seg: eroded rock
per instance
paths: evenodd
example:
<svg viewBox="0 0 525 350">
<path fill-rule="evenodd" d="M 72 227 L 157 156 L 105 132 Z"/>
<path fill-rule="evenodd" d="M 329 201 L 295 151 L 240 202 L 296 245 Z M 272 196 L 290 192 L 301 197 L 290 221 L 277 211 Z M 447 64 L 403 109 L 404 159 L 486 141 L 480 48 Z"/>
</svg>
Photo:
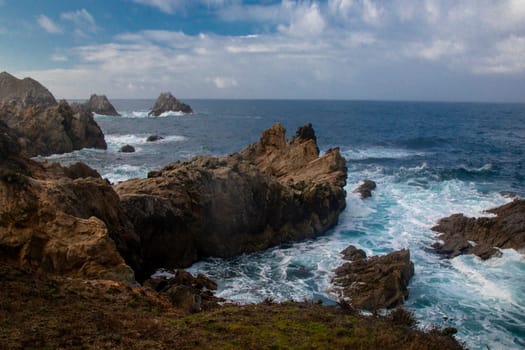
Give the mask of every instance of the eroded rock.
<svg viewBox="0 0 525 350">
<path fill-rule="evenodd" d="M 483 259 L 487 259 L 500 253 L 497 248 L 512 248 L 518 250 L 525 248 L 525 200 L 517 199 L 509 203 L 499 207 L 487 210 L 488 213 L 496 214 L 496 217 L 489 217 L 471 218 L 467 217 L 462 214 L 454 214 L 446 218 L 439 220 L 438 224 L 431 229 L 441 233 L 438 237 L 443 243 L 437 242 L 433 245 L 437 252 L 446 256 L 452 258 L 461 254 L 474 254 Z"/>
<path fill-rule="evenodd" d="M 335 276 L 332 281 L 336 287 L 335 291 L 345 300 L 349 302 L 354 308 L 372 311 L 385 308 L 392 308 L 401 305 L 409 294 L 407 286 L 414 273 L 414 266 L 410 259 L 410 254 L 409 250 L 396 251 L 385 255 L 366 258 L 366 254 L 353 246 L 349 246 L 342 253 L 344 258 L 351 261 L 344 264 L 335 270 Z"/>
<path fill-rule="evenodd" d="M 127 144 L 123 146 L 119 149 L 119 152 L 126 153 L 131 153 L 135 152 L 135 148 L 132 146 L 128 144 Z"/>
<path fill-rule="evenodd" d="M 354 191 L 355 193 L 359 193 L 361 197 L 361 199 L 365 199 L 370 197 L 372 196 L 372 192 L 377 186 L 375 182 L 367 179 L 367 180 L 362 181 L 364 182 L 358 186 Z"/>
<path fill-rule="evenodd" d="M 161 93 L 155 102 L 154 105 L 148 115 L 151 116 L 157 117 L 164 113 L 169 112 L 174 112 L 193 113 L 193 112 L 190 106 L 182 102 L 177 99 L 169 92 L 164 92 L 166 93 Z"/>
<path fill-rule="evenodd" d="M 150 173 L 147 179 L 134 179 L 119 183 L 114 187 L 120 195 L 122 206 L 141 237 L 146 272 L 159 267 L 185 267 L 202 258 L 210 256 L 229 257 L 243 253 L 256 251 L 287 242 L 309 238 L 322 234 L 337 223 L 338 217 L 345 206 L 346 163 L 337 149 L 329 150 L 326 154 L 319 156 L 312 128 L 308 138 L 303 138 L 304 131 L 286 142 L 284 129 L 279 123 L 262 134 L 260 142 L 248 147 L 243 151 L 226 157 L 197 157 L 190 161 L 172 163 L 161 169 Z"/>
<path fill-rule="evenodd" d="M 114 116 L 121 116 L 119 114 L 106 96 L 107 95 L 100 95 L 92 94 L 89 100 L 84 103 L 80 104 L 81 103 L 75 103 L 71 105 L 74 111 L 83 111 L 89 113 L 94 113 L 99 115 Z"/>
</svg>

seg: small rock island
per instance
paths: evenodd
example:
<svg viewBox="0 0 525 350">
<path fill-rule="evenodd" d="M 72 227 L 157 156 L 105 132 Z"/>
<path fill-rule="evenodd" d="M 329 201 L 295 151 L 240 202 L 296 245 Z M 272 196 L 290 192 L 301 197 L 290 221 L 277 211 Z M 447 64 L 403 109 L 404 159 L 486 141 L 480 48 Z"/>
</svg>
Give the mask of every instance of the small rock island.
<svg viewBox="0 0 525 350">
<path fill-rule="evenodd" d="M 151 110 L 148 114 L 150 116 L 157 117 L 164 113 L 171 112 L 180 112 L 188 114 L 194 113 L 193 112 L 192 108 L 188 105 L 180 101 L 169 92 L 165 92 L 160 94 Z"/>
</svg>

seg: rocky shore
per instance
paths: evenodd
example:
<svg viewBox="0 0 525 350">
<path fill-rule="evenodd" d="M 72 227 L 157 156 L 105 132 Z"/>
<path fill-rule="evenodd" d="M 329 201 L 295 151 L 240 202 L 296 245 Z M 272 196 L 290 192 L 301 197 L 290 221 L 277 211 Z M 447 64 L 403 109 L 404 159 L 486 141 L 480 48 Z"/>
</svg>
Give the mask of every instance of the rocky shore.
<svg viewBox="0 0 525 350">
<path fill-rule="evenodd" d="M 438 253 L 442 254 L 449 258 L 452 258 L 461 254 L 474 254 L 483 259 L 487 259 L 495 255 L 500 254 L 498 248 L 502 249 L 511 248 L 518 250 L 525 250 L 525 200 L 517 199 L 509 203 L 499 207 L 485 211 L 491 214 L 495 214 L 495 217 L 489 217 L 471 218 L 467 217 L 462 214 L 454 214 L 446 218 L 441 219 L 432 229 L 437 232 L 441 233 L 437 238 L 442 241 L 434 243 L 434 247 Z"/>
<path fill-rule="evenodd" d="M 161 93 L 155 102 L 151 110 L 148 114 L 150 116 L 157 117 L 164 113 L 171 112 L 180 112 L 188 114 L 194 113 L 193 112 L 192 108 L 188 105 L 180 101 L 176 98 L 169 92 Z"/>
</svg>

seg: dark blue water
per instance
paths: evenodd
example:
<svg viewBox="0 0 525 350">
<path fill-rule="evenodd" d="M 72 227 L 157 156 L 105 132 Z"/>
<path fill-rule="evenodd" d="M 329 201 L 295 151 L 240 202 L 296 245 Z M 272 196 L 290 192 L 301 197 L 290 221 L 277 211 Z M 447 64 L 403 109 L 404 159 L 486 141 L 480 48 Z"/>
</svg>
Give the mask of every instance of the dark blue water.
<svg viewBox="0 0 525 350">
<path fill-rule="evenodd" d="M 195 112 L 192 116 L 172 115 L 161 118 L 146 118 L 152 100 L 115 100 L 114 104 L 124 117 L 95 117 L 106 135 L 109 151 L 84 150 L 52 158 L 64 162 L 84 160 L 112 181 L 145 176 L 148 171 L 179 159 L 189 159 L 197 154 L 224 155 L 237 151 L 258 140 L 261 133 L 275 122 L 281 122 L 292 136 L 298 126 L 311 122 L 315 127 L 321 151 L 339 146 L 349 165 L 347 207 L 335 229 L 317 240 L 302 242 L 228 260 L 212 259 L 194 265 L 190 270 L 205 272 L 219 281 L 219 295 L 241 302 L 254 302 L 269 297 L 279 300 L 320 298 L 334 301 L 338 294 L 330 288 L 331 270 L 341 263 L 339 252 L 349 244 L 357 245 L 369 254 L 381 254 L 402 248 L 409 248 L 417 271 L 410 284 L 410 296 L 406 306 L 414 311 L 421 325 L 455 326 L 459 329 L 458 336 L 472 349 L 525 348 L 525 261 L 523 253 L 504 249 L 502 257 L 483 261 L 471 255 L 443 261 L 428 249 L 436 236 L 430 229 L 439 218 L 458 212 L 473 216 L 487 215 L 482 211 L 509 201 L 502 192 L 525 196 L 525 104 L 426 103 L 347 101 L 260 101 L 188 100 Z M 379 183 L 371 200 L 362 201 L 351 191 L 366 177 Z M 128 142 L 138 150 L 132 154 L 120 154 L 117 149 Z M 151 133 L 166 137 L 162 142 L 148 144 L 145 140 Z"/>
</svg>

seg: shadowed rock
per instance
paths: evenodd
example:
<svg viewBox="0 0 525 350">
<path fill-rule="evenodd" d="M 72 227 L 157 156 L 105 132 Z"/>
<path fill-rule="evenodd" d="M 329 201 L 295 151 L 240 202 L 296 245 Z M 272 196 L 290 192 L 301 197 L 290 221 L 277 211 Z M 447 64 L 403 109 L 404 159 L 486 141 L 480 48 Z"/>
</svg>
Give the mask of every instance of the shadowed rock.
<svg viewBox="0 0 525 350">
<path fill-rule="evenodd" d="M 376 183 L 373 181 L 368 179 L 363 181 L 363 182 L 359 187 L 354 190 L 355 193 L 359 193 L 361 197 L 361 199 L 365 199 L 370 197 L 372 196 L 372 192 L 376 187 Z"/>
<path fill-rule="evenodd" d="M 88 101 L 83 104 L 76 104 L 76 108 L 78 108 L 90 113 L 93 113 L 101 115 L 114 116 L 121 116 L 105 95 L 99 95 L 93 94 Z"/>
<path fill-rule="evenodd" d="M 342 252 L 344 259 L 352 261 L 344 264 L 335 270 L 335 276 L 332 281 L 336 285 L 336 290 L 344 300 L 347 300 L 354 308 L 372 311 L 384 308 L 392 308 L 398 306 L 403 303 L 408 296 L 408 291 L 407 286 L 414 273 L 414 266 L 410 259 L 410 255 L 409 250 L 403 250 L 397 251 L 381 256 L 374 256 L 367 259 L 365 252 L 352 246 L 350 246 Z"/>
<path fill-rule="evenodd" d="M 119 152 L 126 153 L 131 153 L 135 152 L 135 148 L 132 146 L 128 144 L 123 146 L 122 146 L 119 151 Z"/>
<path fill-rule="evenodd" d="M 276 123 L 272 128 L 264 132 L 259 142 L 248 147 L 244 151 L 225 157 L 197 157 L 190 161 L 173 163 L 148 175 L 149 179 L 134 179 L 119 183 L 115 187 L 121 198 L 122 206 L 133 223 L 137 232 L 141 234 L 143 255 L 149 266 L 144 266 L 147 272 L 159 267 L 177 267 L 188 266 L 199 259 L 210 256 L 229 257 L 243 253 L 260 250 L 286 242 L 314 237 L 323 233 L 336 224 L 339 214 L 345 206 L 346 163 L 336 148 L 319 157 L 315 138 L 298 135 L 286 142 L 284 128 Z"/>
<path fill-rule="evenodd" d="M 148 115 L 157 117 L 164 113 L 169 112 L 173 112 L 194 113 L 189 105 L 183 103 L 177 99 L 170 93 L 166 92 L 167 93 L 161 93 L 155 102 L 155 103 Z"/>
<path fill-rule="evenodd" d="M 48 89 L 47 89 L 38 82 L 30 78 L 19 79 L 6 72 L 2 72 L 0 75 L 0 104 L 9 104 L 15 106 L 20 109 L 37 106 L 41 108 L 51 107 L 57 104 L 55 99 Z"/>
<path fill-rule="evenodd" d="M 151 135 L 145 140 L 148 142 L 154 142 L 159 141 L 165 138 L 161 137 L 163 136 L 155 135 Z"/>
<path fill-rule="evenodd" d="M 20 80 L 4 72 L 0 74 L 0 119 L 18 135 L 18 141 L 23 155 L 29 157 L 40 155 L 46 156 L 52 154 L 65 153 L 84 148 L 107 148 L 103 133 L 90 114 L 82 111 L 73 111 L 67 102 L 61 101 L 58 105 L 48 90 L 35 81 L 29 78 Z"/>
<path fill-rule="evenodd" d="M 517 250 L 525 248 L 525 200 L 515 200 L 507 204 L 493 209 L 487 210 L 488 213 L 496 214 L 496 217 L 489 217 L 471 218 L 467 217 L 462 214 L 454 214 L 446 218 L 439 220 L 438 224 L 431 229 L 442 234 L 437 237 L 444 242 L 437 242 L 433 245 L 437 252 L 451 258 L 463 254 L 474 254 L 483 259 L 487 259 L 500 253 L 497 248 L 512 248 Z"/>
</svg>

